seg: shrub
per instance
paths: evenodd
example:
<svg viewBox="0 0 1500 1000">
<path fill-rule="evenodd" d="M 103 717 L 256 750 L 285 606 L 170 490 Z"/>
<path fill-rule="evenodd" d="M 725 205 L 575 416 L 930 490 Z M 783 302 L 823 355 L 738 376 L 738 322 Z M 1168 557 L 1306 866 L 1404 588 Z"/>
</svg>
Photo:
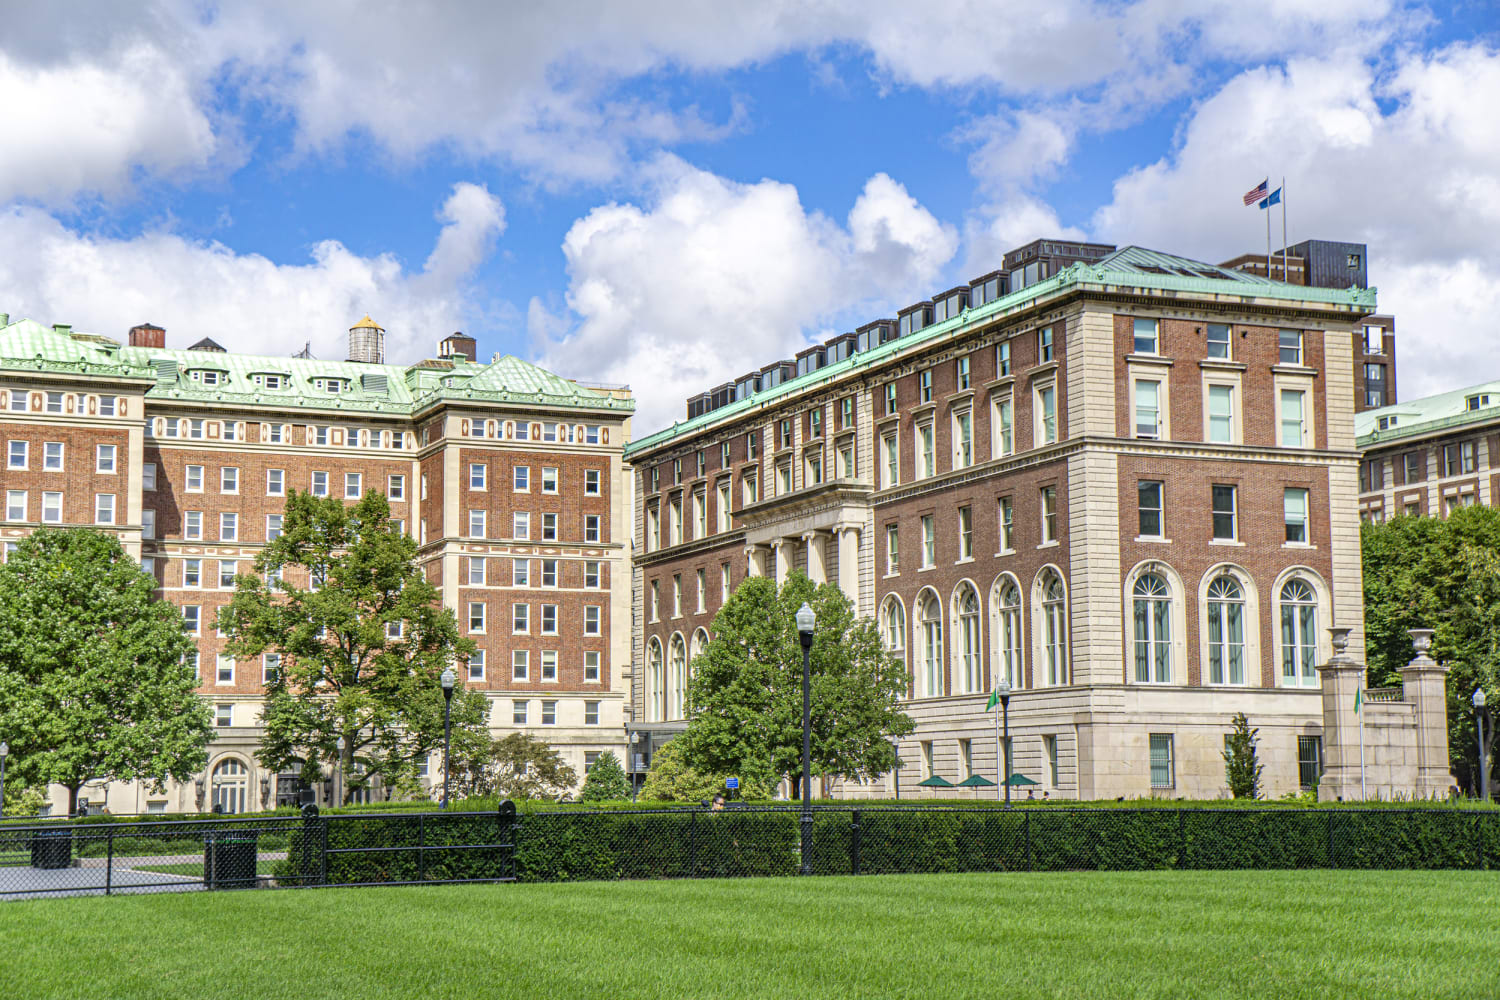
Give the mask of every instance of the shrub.
<svg viewBox="0 0 1500 1000">
<path fill-rule="evenodd" d="M 579 796 L 579 802 L 594 802 L 612 800 L 627 800 L 630 796 L 630 787 L 618 760 L 612 752 L 606 750 L 596 760 L 588 772 Z"/>
</svg>

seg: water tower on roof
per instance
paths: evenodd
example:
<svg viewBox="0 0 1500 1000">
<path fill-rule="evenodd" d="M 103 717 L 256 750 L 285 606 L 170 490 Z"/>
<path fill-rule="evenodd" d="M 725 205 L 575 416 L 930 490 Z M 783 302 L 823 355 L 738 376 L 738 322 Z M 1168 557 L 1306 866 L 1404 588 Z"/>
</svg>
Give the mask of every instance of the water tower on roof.
<svg viewBox="0 0 1500 1000">
<path fill-rule="evenodd" d="M 378 364 L 384 363 L 384 340 L 385 330 L 375 322 L 366 314 L 363 319 L 349 329 L 349 348 L 348 361 Z"/>
</svg>

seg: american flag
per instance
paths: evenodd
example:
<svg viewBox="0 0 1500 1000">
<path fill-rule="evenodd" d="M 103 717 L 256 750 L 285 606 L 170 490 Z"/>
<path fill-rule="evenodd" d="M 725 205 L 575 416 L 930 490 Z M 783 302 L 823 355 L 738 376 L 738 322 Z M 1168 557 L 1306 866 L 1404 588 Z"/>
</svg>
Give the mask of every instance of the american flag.
<svg viewBox="0 0 1500 1000">
<path fill-rule="evenodd" d="M 1268 178 L 1261 182 L 1257 187 L 1248 192 L 1244 196 L 1244 205 L 1249 206 L 1255 204 L 1269 195 Z"/>
</svg>

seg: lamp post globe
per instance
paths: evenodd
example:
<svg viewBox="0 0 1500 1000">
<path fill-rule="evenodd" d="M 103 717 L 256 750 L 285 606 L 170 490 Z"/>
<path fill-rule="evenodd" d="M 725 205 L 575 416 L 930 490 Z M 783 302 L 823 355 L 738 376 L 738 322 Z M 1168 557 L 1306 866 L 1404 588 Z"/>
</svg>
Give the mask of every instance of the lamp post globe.
<svg viewBox="0 0 1500 1000">
<path fill-rule="evenodd" d="M 455 672 L 450 665 L 441 673 L 440 682 L 444 697 L 444 787 L 441 808 L 447 810 L 450 797 L 451 745 L 451 704 L 456 678 Z"/>
<path fill-rule="evenodd" d="M 809 603 L 804 602 L 795 615 L 796 625 L 803 656 L 803 714 L 802 719 L 803 741 L 801 764 L 802 775 L 801 848 L 800 874 L 808 875 L 812 873 L 811 859 L 813 819 L 810 805 L 811 787 L 810 762 L 810 652 L 813 642 L 816 619 L 815 614 Z"/>
</svg>

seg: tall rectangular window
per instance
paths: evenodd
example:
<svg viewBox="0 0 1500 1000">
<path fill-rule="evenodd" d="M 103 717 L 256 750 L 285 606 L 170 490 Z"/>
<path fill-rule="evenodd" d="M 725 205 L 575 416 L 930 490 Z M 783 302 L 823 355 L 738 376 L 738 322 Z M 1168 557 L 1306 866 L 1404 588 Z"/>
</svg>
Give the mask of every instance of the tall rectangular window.
<svg viewBox="0 0 1500 1000">
<path fill-rule="evenodd" d="M 25 470 L 28 465 L 29 442 L 25 441 L 11 440 L 8 444 L 7 468 L 14 470 Z"/>
<path fill-rule="evenodd" d="M 325 471 L 314 471 L 311 475 L 311 491 L 314 496 L 319 497 L 327 497 L 329 493 L 328 478 L 329 474 Z"/>
<path fill-rule="evenodd" d="M 27 520 L 28 491 L 22 490 L 8 490 L 7 496 L 6 519 L 12 521 L 23 521 Z M 145 538 L 153 537 L 142 532 Z M 152 513 L 154 518 L 154 512 L 143 512 L 143 516 L 146 513 Z"/>
<path fill-rule="evenodd" d="M 221 519 L 219 541 L 237 541 L 238 513 L 226 512 L 219 515 Z"/>
<path fill-rule="evenodd" d="M 468 515 L 468 534 L 469 538 L 481 539 L 485 537 L 487 512 L 483 510 L 469 510 Z"/>
<path fill-rule="evenodd" d="M 882 467 L 884 476 L 881 486 L 886 489 L 899 484 L 899 448 L 896 433 L 892 431 L 883 435 L 881 440 L 883 460 Z"/>
<path fill-rule="evenodd" d="M 1055 443 L 1058 438 L 1056 407 L 1056 390 L 1054 385 L 1046 385 L 1035 390 L 1039 417 L 1039 444 Z"/>
<path fill-rule="evenodd" d="M 899 573 L 899 533 L 897 525 L 891 524 L 886 526 L 886 572 L 889 576 Z"/>
<path fill-rule="evenodd" d="M 513 634 L 525 634 L 529 632 L 529 605 L 524 603 L 515 603 L 512 608 L 513 614 Z"/>
<path fill-rule="evenodd" d="M 541 586 L 545 588 L 557 588 L 559 580 L 559 559 L 541 559 Z"/>
<path fill-rule="evenodd" d="M 1404 473 L 1404 482 L 1408 484 L 1422 481 L 1426 479 L 1426 456 L 1423 451 L 1407 452 L 1403 457 Z"/>
<path fill-rule="evenodd" d="M 486 621 L 486 605 L 482 602 L 468 602 L 468 630 L 472 633 L 485 633 Z"/>
<path fill-rule="evenodd" d="M 1044 543 L 1057 541 L 1057 491 L 1054 485 L 1041 488 L 1042 539 Z"/>
<path fill-rule="evenodd" d="M 600 471 L 596 469 L 585 470 L 584 477 L 584 494 L 587 496 L 597 496 L 601 495 L 601 478 Z"/>
<path fill-rule="evenodd" d="M 98 525 L 112 525 L 115 521 L 115 494 L 96 494 L 95 501 L 95 516 L 94 523 Z"/>
<path fill-rule="evenodd" d="M 512 650 L 512 677 L 514 681 L 527 681 L 529 677 L 529 650 Z"/>
<path fill-rule="evenodd" d="M 519 465 L 514 467 L 513 472 L 513 492 L 529 492 L 529 466 Z"/>
<path fill-rule="evenodd" d="M 1309 543 L 1309 490 L 1305 488 L 1286 488 L 1284 492 L 1284 504 L 1285 538 L 1288 543 Z"/>
<path fill-rule="evenodd" d="M 1135 427 L 1135 437 L 1143 439 L 1157 439 L 1161 437 L 1160 383 L 1152 380 L 1138 380 L 1134 383 Z"/>
<path fill-rule="evenodd" d="M 513 538 L 516 540 L 529 540 L 529 512 L 513 512 Z"/>
<path fill-rule="evenodd" d="M 932 422 L 927 422 L 917 426 L 917 441 L 919 457 L 920 478 L 929 478 L 936 475 L 935 456 L 935 436 Z"/>
<path fill-rule="evenodd" d="M 973 558 L 973 535 L 972 508 L 968 506 L 962 506 L 958 510 L 959 560 L 968 560 Z"/>
<path fill-rule="evenodd" d="M 268 496 L 283 496 L 285 491 L 284 480 L 284 469 L 267 469 L 267 482 L 266 491 Z"/>
<path fill-rule="evenodd" d="M 584 675 L 585 682 L 596 683 L 600 681 L 600 666 L 601 654 L 597 651 L 585 651 L 583 655 Z"/>
<path fill-rule="evenodd" d="M 1209 438 L 1210 443 L 1233 443 L 1234 391 L 1233 386 L 1223 385 L 1210 385 L 1208 398 L 1209 416 L 1208 422 Z"/>
<path fill-rule="evenodd" d="M 97 445 L 96 450 L 96 472 L 100 474 L 114 474 L 116 470 L 116 457 L 117 445 Z"/>
<path fill-rule="evenodd" d="M 558 651 L 554 650 L 542 650 L 540 656 L 541 681 L 546 682 L 557 682 Z"/>
<path fill-rule="evenodd" d="M 933 388 L 932 373 L 931 369 L 926 369 L 919 373 L 919 403 L 928 403 L 932 401 L 933 395 Z"/>
<path fill-rule="evenodd" d="M 516 587 L 529 587 L 529 574 L 530 560 L 525 558 L 516 558 L 512 560 L 513 576 L 512 585 Z"/>
<path fill-rule="evenodd" d="M 1004 457 L 1014 453 L 1013 403 L 1011 398 L 1006 397 L 995 402 L 995 417 L 994 440 L 997 457 Z"/>
<path fill-rule="evenodd" d="M 556 711 L 557 701 L 542 701 L 541 724 L 545 726 L 556 725 Z"/>
<path fill-rule="evenodd" d="M 956 359 L 956 379 L 957 389 L 961 391 L 971 388 L 970 363 L 969 357 L 964 356 Z"/>
<path fill-rule="evenodd" d="M 897 384 L 891 381 L 884 386 L 885 415 L 894 415 L 897 411 Z"/>
<path fill-rule="evenodd" d="M 156 479 L 157 467 L 155 463 L 144 463 L 142 466 L 142 486 L 143 490 L 155 491 L 156 487 Z"/>
<path fill-rule="evenodd" d="M 1044 752 L 1047 762 L 1049 786 L 1055 789 L 1059 784 L 1058 747 L 1058 738 L 1054 735 L 1043 736 Z"/>
<path fill-rule="evenodd" d="M 966 468 L 973 464 L 973 442 L 972 413 L 968 410 L 963 410 L 955 413 L 953 419 L 954 443 L 954 468 L 959 469 Z"/>
<path fill-rule="evenodd" d="M 1157 319 L 1134 318 L 1133 323 L 1133 350 L 1135 354 L 1154 355 L 1159 354 L 1159 328 Z"/>
<path fill-rule="evenodd" d="M 1283 447 L 1301 448 L 1306 446 L 1307 441 L 1305 411 L 1306 392 L 1302 390 L 1282 389 L 1279 394 L 1280 405 L 1281 443 Z"/>
<path fill-rule="evenodd" d="M 924 515 L 921 519 L 921 524 L 923 539 L 922 564 L 923 568 L 933 567 L 936 561 L 935 554 L 935 521 L 933 515 Z"/>
<path fill-rule="evenodd" d="M 523 726 L 528 724 L 528 702 L 524 700 L 515 700 L 512 702 L 513 710 L 513 725 Z"/>
<path fill-rule="evenodd" d="M 1297 736 L 1298 745 L 1299 786 L 1302 791 L 1315 791 L 1323 772 L 1322 736 Z"/>
<path fill-rule="evenodd" d="M 1138 481 L 1138 511 L 1139 535 L 1143 537 L 1158 538 L 1164 536 L 1163 515 L 1163 483 L 1159 481 Z"/>
<path fill-rule="evenodd" d="M 202 586 L 202 559 L 191 558 L 183 560 L 183 572 L 182 579 L 184 588 L 196 588 Z"/>
<path fill-rule="evenodd" d="M 468 585 L 473 586 L 484 586 L 486 582 L 486 568 L 487 560 L 480 556 L 469 556 L 468 561 Z"/>
<path fill-rule="evenodd" d="M 468 674 L 468 679 L 473 682 L 482 682 L 485 678 L 485 650 L 475 650 L 469 657 L 467 662 Z"/>
<path fill-rule="evenodd" d="M 469 488 L 472 490 L 485 490 L 487 487 L 487 466 L 482 463 L 471 463 L 469 466 Z"/>
<path fill-rule="evenodd" d="M 202 521 L 203 513 L 199 511 L 184 511 L 184 540 L 202 540 Z"/>
<path fill-rule="evenodd" d="M 1014 551 L 1014 511 L 1012 497 L 1001 497 L 998 502 L 999 536 L 1001 553 Z"/>
<path fill-rule="evenodd" d="M 541 539 L 544 541 L 553 541 L 557 540 L 557 533 L 558 515 L 555 513 L 542 513 L 542 522 Z"/>
<path fill-rule="evenodd" d="M 185 492 L 195 493 L 203 491 L 203 466 L 197 465 L 186 465 L 185 470 Z"/>
<path fill-rule="evenodd" d="M 600 721 L 600 702 L 596 700 L 588 700 L 584 702 L 584 724 L 598 726 Z"/>
<path fill-rule="evenodd" d="M 345 473 L 345 480 L 344 497 L 347 499 L 359 499 L 362 495 L 362 473 Z"/>
<path fill-rule="evenodd" d="M 1045 327 L 1038 331 L 1038 363 L 1046 363 L 1054 360 L 1053 327 Z"/>
<path fill-rule="evenodd" d="M 1237 486 L 1225 484 L 1213 484 L 1211 489 L 1212 503 L 1212 520 L 1213 538 L 1217 540 L 1228 540 L 1232 541 L 1237 539 Z"/>
<path fill-rule="evenodd" d="M 1151 787 L 1157 789 L 1172 789 L 1175 785 L 1175 778 L 1173 736 L 1169 734 L 1149 734 L 1150 770 Z"/>
<path fill-rule="evenodd" d="M 1011 345 L 1008 340 L 997 345 L 996 352 L 997 376 L 1002 377 L 1011 375 Z"/>
</svg>

